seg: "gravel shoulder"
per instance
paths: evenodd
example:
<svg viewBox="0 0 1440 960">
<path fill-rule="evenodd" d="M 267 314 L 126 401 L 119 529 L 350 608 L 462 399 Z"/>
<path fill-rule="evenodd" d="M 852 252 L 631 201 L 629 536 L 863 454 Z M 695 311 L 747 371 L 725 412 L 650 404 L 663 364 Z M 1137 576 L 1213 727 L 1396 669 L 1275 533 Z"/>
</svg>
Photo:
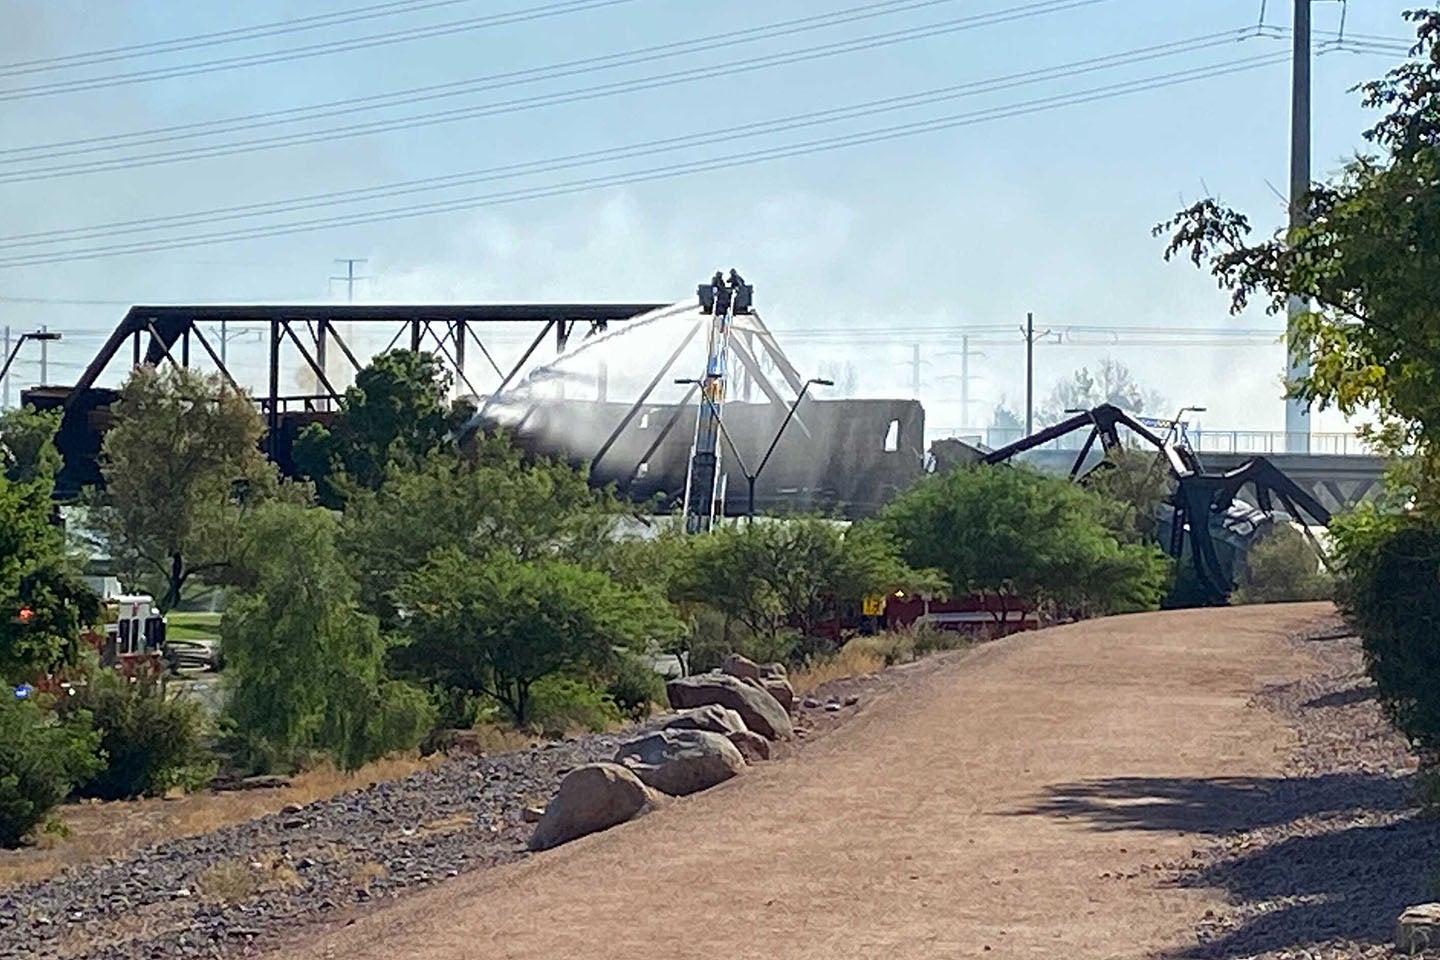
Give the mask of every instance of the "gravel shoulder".
<svg viewBox="0 0 1440 960">
<path fill-rule="evenodd" d="M 1196 811 L 1203 830 L 1219 838 L 1172 867 L 1177 886 L 1223 889 L 1229 902 L 1197 927 L 1197 944 L 1179 957 L 1331 960 L 1398 957 L 1392 946 L 1396 917 L 1407 906 L 1440 898 L 1440 822 L 1414 807 L 1415 761 L 1404 740 L 1384 718 L 1363 665 L 1360 643 L 1331 615 L 1309 624 L 1289 641 L 1317 666 L 1303 678 L 1267 686 L 1255 697 L 1255 705 L 1286 721 L 1297 737 L 1282 776 L 1208 783 L 1180 782 L 1170 785 L 1171 806 Z"/>
</svg>

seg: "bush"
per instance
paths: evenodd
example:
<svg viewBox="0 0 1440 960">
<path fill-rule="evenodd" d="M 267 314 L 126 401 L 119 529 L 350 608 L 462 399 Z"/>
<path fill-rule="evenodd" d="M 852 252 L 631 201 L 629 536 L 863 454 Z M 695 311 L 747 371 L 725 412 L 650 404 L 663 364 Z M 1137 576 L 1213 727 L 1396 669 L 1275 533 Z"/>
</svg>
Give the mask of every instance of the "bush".
<svg viewBox="0 0 1440 960">
<path fill-rule="evenodd" d="M 805 645 L 794 631 L 780 630 L 772 635 L 759 635 L 740 621 L 708 606 L 697 606 L 689 634 L 673 649 L 685 655 L 689 672 L 696 674 L 718 669 L 727 655 L 738 653 L 758 663 L 783 662 L 794 664 L 805 659 Z M 828 641 L 824 641 L 827 651 L 831 649 Z"/>
<path fill-rule="evenodd" d="M 1116 506 L 1102 496 L 1059 477 L 1044 476 L 1024 467 L 974 466 L 926 476 L 881 511 L 881 518 L 911 566 L 939 569 L 954 592 L 1010 596 L 1031 607 L 1051 607 L 1081 615 L 1131 612 L 1156 608 L 1171 576 L 1171 562 L 1155 545 L 1120 540 L 1106 523 L 1115 523 Z"/>
<path fill-rule="evenodd" d="M 1339 605 L 1361 636 L 1368 674 L 1375 681 L 1380 701 L 1393 723 L 1413 742 L 1426 766 L 1433 766 L 1440 757 L 1440 645 L 1435 644 L 1435 627 L 1440 617 L 1440 528 L 1408 517 L 1383 516 L 1371 511 L 1360 511 L 1331 525 L 1345 577 L 1337 596 Z"/>
<path fill-rule="evenodd" d="M 1264 603 L 1318 600 L 1332 597 L 1334 587 L 1332 578 L 1321 570 L 1318 555 L 1303 533 L 1288 524 L 1277 524 L 1252 545 L 1246 556 L 1245 568 L 1231 599 L 1237 603 Z"/>
<path fill-rule="evenodd" d="M 912 633 L 907 630 L 894 630 L 868 636 L 857 636 L 847 642 L 843 649 L 848 652 L 875 659 L 887 667 L 912 660 L 916 656 Z"/>
<path fill-rule="evenodd" d="M 971 637 L 961 632 L 945 630 L 928 623 L 917 623 L 911 629 L 911 641 L 916 656 L 925 656 L 933 653 L 964 648 L 974 643 Z"/>
<path fill-rule="evenodd" d="M 619 654 L 606 688 L 606 694 L 624 715 L 636 721 L 649 716 L 655 703 L 663 702 L 666 698 L 664 681 L 647 660 L 634 654 L 626 652 Z"/>
<path fill-rule="evenodd" d="M 167 686 L 158 675 L 146 672 L 130 680 L 111 670 L 97 670 L 86 685 L 60 704 L 62 717 L 89 717 L 98 736 L 104 765 L 75 786 L 78 796 L 112 800 L 161 795 L 174 786 L 190 789 L 205 783 L 214 774 L 215 764 L 204 743 L 206 721 L 201 705 L 191 699 L 167 695 Z"/>
<path fill-rule="evenodd" d="M 0 698 L 0 847 L 16 847 L 31 829 L 43 822 L 51 810 L 71 792 L 75 784 L 91 776 L 102 765 L 97 753 L 100 737 L 91 727 L 89 717 L 81 713 L 65 720 L 58 719 L 33 702 L 8 697 Z"/>
<path fill-rule="evenodd" d="M 621 720 L 620 710 L 609 695 L 585 682 L 565 676 L 551 675 L 535 681 L 530 690 L 530 722 L 549 738 L 560 738 L 576 728 L 600 733 Z"/>
</svg>

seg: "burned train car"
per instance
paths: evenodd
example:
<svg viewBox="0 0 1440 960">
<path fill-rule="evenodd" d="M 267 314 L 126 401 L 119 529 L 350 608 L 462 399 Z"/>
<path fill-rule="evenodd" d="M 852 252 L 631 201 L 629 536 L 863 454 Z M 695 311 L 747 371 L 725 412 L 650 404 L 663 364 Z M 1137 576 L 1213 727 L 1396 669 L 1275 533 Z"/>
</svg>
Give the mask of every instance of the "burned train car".
<svg viewBox="0 0 1440 960">
<path fill-rule="evenodd" d="M 869 516 L 922 475 L 925 467 L 923 407 L 914 400 L 805 400 L 784 432 L 780 432 L 787 411 L 773 403 L 726 403 L 720 465 L 724 515 L 737 516 L 747 513 L 750 477 L 754 478 L 757 513 L 821 511 L 852 519 Z M 533 400 L 524 405 L 484 408 L 474 422 L 475 429 L 503 430 L 529 454 L 591 464 L 592 483 L 610 484 L 632 501 L 675 507 L 681 505 L 696 427 L 697 403 L 635 407 L 629 404 L 560 400 Z M 756 473 L 773 441 L 776 448 L 762 470 Z"/>
</svg>

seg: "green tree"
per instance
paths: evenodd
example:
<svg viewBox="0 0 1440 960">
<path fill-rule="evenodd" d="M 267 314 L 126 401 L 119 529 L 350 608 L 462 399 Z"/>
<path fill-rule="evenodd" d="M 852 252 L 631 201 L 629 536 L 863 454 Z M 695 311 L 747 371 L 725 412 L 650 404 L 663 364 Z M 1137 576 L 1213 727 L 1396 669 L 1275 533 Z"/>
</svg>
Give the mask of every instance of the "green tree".
<svg viewBox="0 0 1440 960">
<path fill-rule="evenodd" d="M 254 505 L 276 494 L 278 474 L 257 447 L 265 426 L 250 397 L 229 387 L 218 374 L 207 375 L 186 368 L 138 368 L 126 382 L 113 409 L 114 421 L 103 442 L 101 457 L 105 488 L 92 497 L 89 523 L 132 583 L 156 582 L 160 609 L 174 608 L 193 579 L 223 579 L 241 544 L 248 512 Z"/>
<path fill-rule="evenodd" d="M 81 714 L 60 722 L 43 706 L 32 700 L 21 700 L 0 696 L 0 847 L 15 847 L 35 827 L 43 823 L 51 810 L 68 796 L 73 787 L 97 770 L 102 763 L 98 755 L 99 734 L 91 728 L 88 716 Z"/>
<path fill-rule="evenodd" d="M 1415 485 L 1419 511 L 1440 510 L 1440 335 L 1440 299 L 1434 295 L 1440 268 L 1440 10 L 1420 10 L 1405 15 L 1417 25 L 1418 41 L 1410 61 L 1360 88 L 1363 105 L 1385 114 L 1366 134 L 1370 148 L 1294 202 L 1303 209 L 1302 225 L 1256 240 L 1249 219 L 1213 199 L 1204 199 L 1156 227 L 1156 235 L 1169 234 L 1166 258 L 1183 255 L 1212 272 L 1221 287 L 1230 291 L 1235 313 L 1256 302 L 1272 313 L 1284 311 L 1292 295 L 1312 304 L 1312 311 L 1298 321 L 1290 347 L 1310 360 L 1310 374 L 1290 385 L 1290 393 L 1323 407 L 1333 405 L 1348 415 L 1367 413 L 1377 417 L 1379 425 L 1366 431 L 1375 441 L 1396 454 L 1413 457 L 1395 480 Z"/>
<path fill-rule="evenodd" d="M 331 425 L 311 424 L 298 435 L 293 454 L 301 474 L 315 480 L 321 501 L 332 507 L 340 507 L 354 489 L 377 491 L 394 467 L 415 471 L 435 451 L 455 451 L 457 434 L 474 410 L 467 404 L 453 404 L 448 400 L 453 382 L 436 355 L 408 350 L 393 350 L 378 356 L 356 375 L 354 385 L 347 389 Z"/>
<path fill-rule="evenodd" d="M 52 523 L 54 467 L 59 463 L 48 440 L 25 446 L 31 452 L 15 462 L 31 464 L 13 475 L 0 474 L 0 679 L 30 680 L 61 665 L 74 664 L 79 654 L 81 630 L 99 619 L 99 599 L 76 577 L 76 563 L 67 555 L 62 529 Z"/>
<path fill-rule="evenodd" d="M 231 696 L 227 710 L 241 740 L 256 763 L 292 764 L 307 751 L 322 751 L 344 769 L 354 769 L 388 752 L 415 747 L 428 729 L 434 716 L 422 692 L 386 677 L 383 666 L 388 647 L 375 618 L 359 610 L 356 586 L 337 547 L 338 521 L 325 510 L 277 501 L 262 505 L 251 515 L 239 567 L 244 570 L 243 592 L 228 604 L 221 630 Z"/>
<path fill-rule="evenodd" d="M 405 614 L 409 644 L 397 651 L 397 660 L 411 675 L 448 688 L 490 697 L 503 706 L 515 723 L 524 725 L 530 719 L 533 684 L 545 677 L 580 670 L 605 671 L 618 650 L 642 651 L 677 627 L 666 609 L 657 607 L 650 596 L 622 587 L 605 574 L 553 556 L 524 559 L 500 550 L 479 561 L 454 546 L 434 552 L 424 566 L 404 579 L 396 595 Z"/>
<path fill-rule="evenodd" d="M 1085 486 L 1101 497 L 1102 518 L 1107 528 L 1123 543 L 1153 544 L 1157 542 L 1160 511 L 1174 489 L 1175 481 L 1167 463 L 1154 450 L 1120 449 L 1107 453 L 1105 460 L 1085 477 Z"/>
<path fill-rule="evenodd" d="M 881 518 L 900 545 L 903 558 L 916 567 L 936 568 L 947 577 L 953 592 L 998 595 L 1006 608 L 1010 597 L 1032 606 L 1050 605 L 1080 613 L 1105 613 L 1156 608 L 1169 575 L 1169 560 L 1153 545 L 1120 542 L 1106 526 L 1105 517 L 1112 512 L 1099 495 L 1060 478 L 1044 476 L 1024 468 L 979 466 L 955 469 L 923 479 L 884 510 Z"/>
<path fill-rule="evenodd" d="M 672 581 L 671 592 L 673 599 L 705 604 L 743 624 L 751 632 L 771 644 L 792 627 L 803 637 L 814 637 L 820 623 L 841 613 L 846 605 L 858 605 L 865 595 L 884 595 L 898 589 L 944 593 L 944 579 L 932 570 L 915 570 L 903 562 L 888 530 L 878 525 L 845 526 L 819 517 L 791 517 L 721 527 L 697 540 Z"/>
<path fill-rule="evenodd" d="M 474 449 L 463 459 L 446 452 L 431 453 L 415 470 L 391 466 L 389 479 L 378 491 L 356 490 L 346 504 L 341 544 L 359 582 L 364 609 L 379 616 L 387 628 L 397 624 L 394 593 L 404 577 L 418 569 L 438 549 L 453 548 L 478 561 L 501 552 L 521 561 L 554 556 L 592 566 L 599 564 L 609 548 L 618 508 L 612 497 L 590 488 L 583 473 L 563 463 L 541 460 L 527 463 L 503 437 L 476 437 Z"/>
<path fill-rule="evenodd" d="M 62 466 L 61 457 L 53 442 L 60 425 L 61 411 L 39 412 L 31 406 L 0 412 L 0 463 L 3 467 L 5 477 L 13 482 L 26 483 L 46 477 L 53 478 Z"/>
<path fill-rule="evenodd" d="M 1334 590 L 1333 578 L 1321 567 L 1320 555 L 1304 534 L 1288 523 L 1279 523 L 1250 546 L 1244 558 L 1244 567 L 1231 600 L 1237 603 L 1265 603 L 1321 600 L 1332 597 Z"/>
</svg>

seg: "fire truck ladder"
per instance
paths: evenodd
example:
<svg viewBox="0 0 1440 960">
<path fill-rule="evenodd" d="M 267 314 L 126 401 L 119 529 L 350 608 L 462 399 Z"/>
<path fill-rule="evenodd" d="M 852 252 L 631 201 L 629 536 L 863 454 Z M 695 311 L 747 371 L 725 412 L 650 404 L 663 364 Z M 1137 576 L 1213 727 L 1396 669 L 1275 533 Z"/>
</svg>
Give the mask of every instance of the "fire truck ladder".
<svg viewBox="0 0 1440 960">
<path fill-rule="evenodd" d="M 708 336 L 706 368 L 699 385 L 699 406 L 685 489 L 685 524 L 688 533 L 706 532 L 711 528 L 723 498 L 720 465 L 721 412 L 725 396 L 725 376 L 729 360 L 731 331 L 736 313 L 749 313 L 752 294 L 750 286 L 732 287 L 707 285 L 698 288 L 703 307 L 712 317 Z"/>
</svg>

